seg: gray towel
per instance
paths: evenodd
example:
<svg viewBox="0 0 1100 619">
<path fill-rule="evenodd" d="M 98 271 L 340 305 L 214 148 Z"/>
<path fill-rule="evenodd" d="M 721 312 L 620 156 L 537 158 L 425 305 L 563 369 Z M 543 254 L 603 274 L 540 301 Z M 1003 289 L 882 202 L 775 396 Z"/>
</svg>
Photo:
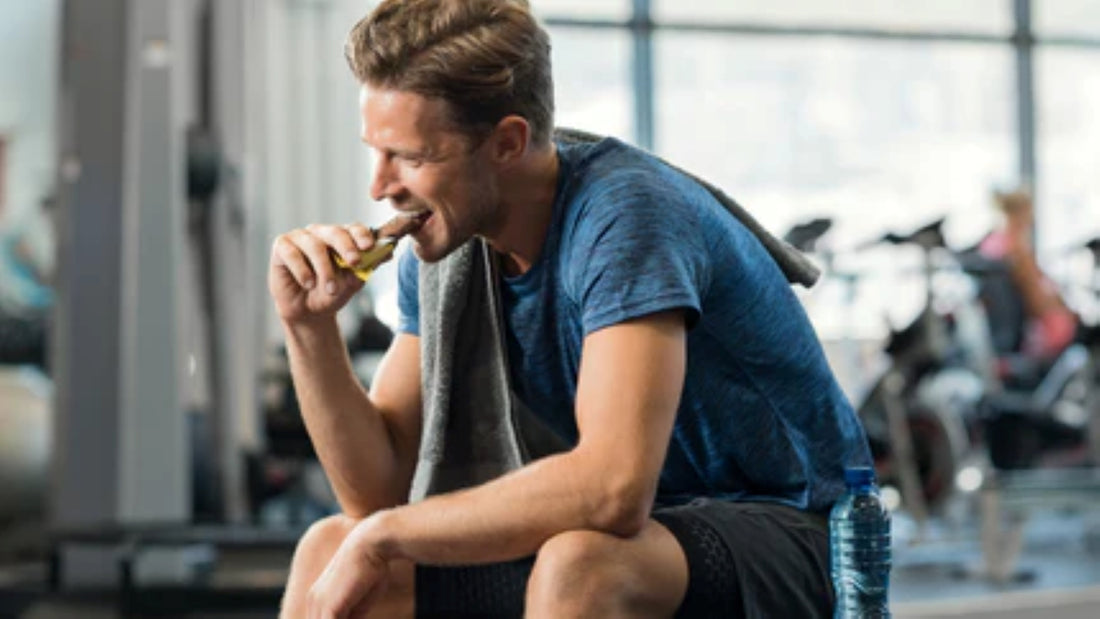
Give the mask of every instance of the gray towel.
<svg viewBox="0 0 1100 619">
<path fill-rule="evenodd" d="M 569 448 L 563 440 L 546 427 L 515 395 L 511 387 L 498 282 L 498 265 L 492 249 L 476 237 L 438 263 L 420 265 L 419 288 L 423 423 L 419 460 L 411 489 L 410 500 L 481 484 L 538 458 Z M 759 239 L 790 281 L 810 287 L 820 274 L 816 267 L 798 251 L 770 234 L 733 200 L 713 186 L 689 174 L 711 193 Z M 602 138 L 576 130 L 558 129 L 554 137 L 561 142 L 595 142 Z"/>
</svg>

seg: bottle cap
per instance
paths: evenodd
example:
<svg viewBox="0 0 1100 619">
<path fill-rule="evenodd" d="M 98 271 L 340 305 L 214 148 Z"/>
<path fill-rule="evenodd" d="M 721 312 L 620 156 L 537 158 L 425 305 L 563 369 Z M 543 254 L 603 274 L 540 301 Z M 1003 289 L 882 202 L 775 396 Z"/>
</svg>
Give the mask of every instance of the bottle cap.
<svg viewBox="0 0 1100 619">
<path fill-rule="evenodd" d="M 845 470 L 845 480 L 846 484 L 851 486 L 864 485 L 874 483 L 875 479 L 874 469 L 870 467 L 847 467 Z"/>
</svg>

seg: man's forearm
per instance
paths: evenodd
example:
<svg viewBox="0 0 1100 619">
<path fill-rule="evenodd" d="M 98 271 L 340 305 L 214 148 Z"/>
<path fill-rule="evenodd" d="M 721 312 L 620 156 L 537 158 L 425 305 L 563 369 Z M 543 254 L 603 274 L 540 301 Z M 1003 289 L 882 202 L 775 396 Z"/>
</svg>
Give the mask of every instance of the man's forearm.
<svg viewBox="0 0 1100 619">
<path fill-rule="evenodd" d="M 652 504 L 654 488 L 640 488 L 616 482 L 616 476 L 583 453 L 575 451 L 548 457 L 479 487 L 434 497 L 380 513 L 362 523 L 364 537 L 380 548 L 384 557 L 409 559 L 418 563 L 441 565 L 466 564 L 506 561 L 534 554 L 545 541 L 562 532 L 574 530 L 594 530 L 625 536 L 636 534 L 643 526 Z"/>
<path fill-rule="evenodd" d="M 375 511 L 404 501 L 406 489 L 401 487 L 400 468 L 391 435 L 384 419 L 372 405 L 365 391 L 353 374 L 344 344 L 335 320 L 304 326 L 286 326 L 288 357 L 301 412 L 315 449 L 344 512 L 351 517 L 364 517 Z"/>
</svg>

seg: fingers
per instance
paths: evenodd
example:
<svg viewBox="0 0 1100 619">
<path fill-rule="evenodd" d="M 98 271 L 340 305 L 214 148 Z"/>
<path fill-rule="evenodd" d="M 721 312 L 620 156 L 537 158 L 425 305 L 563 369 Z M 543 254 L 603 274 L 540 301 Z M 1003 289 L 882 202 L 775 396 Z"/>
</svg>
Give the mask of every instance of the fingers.
<svg viewBox="0 0 1100 619">
<path fill-rule="evenodd" d="M 385 587 L 384 583 L 370 581 L 367 575 L 358 573 L 354 566 L 345 566 L 341 573 L 332 573 L 332 567 L 336 562 L 334 557 L 334 561 L 307 593 L 307 618 L 312 619 L 345 619 L 365 616 L 373 606 L 380 593 Z"/>
<path fill-rule="evenodd" d="M 307 255 L 299 245 L 300 230 L 296 230 L 277 237 L 273 245 L 273 266 L 283 266 L 289 273 L 302 289 L 312 290 L 316 285 L 316 275 Z"/>
<path fill-rule="evenodd" d="M 307 593 L 307 618 L 312 619 L 344 619 L 364 616 L 374 606 L 386 589 L 390 578 L 389 565 L 376 554 L 369 546 L 365 547 L 357 538 L 349 535 L 341 545 Z"/>
<path fill-rule="evenodd" d="M 348 226 L 324 225 L 312 224 L 304 230 L 337 252 L 348 264 L 356 264 L 359 260 L 360 247 L 359 240 L 363 236 L 363 231 L 357 228 L 366 228 L 360 224 L 352 224 Z M 367 228 L 366 233 L 368 238 L 373 243 L 373 238 Z"/>
<path fill-rule="evenodd" d="M 374 246 L 377 236 L 376 232 L 372 229 L 360 223 L 352 223 L 343 227 L 351 236 L 360 251 L 366 251 Z"/>
<path fill-rule="evenodd" d="M 336 268 L 332 261 L 330 252 L 336 252 L 347 264 L 357 264 L 363 252 L 374 247 L 376 238 L 373 230 L 362 224 L 355 223 L 344 226 L 312 224 L 306 227 L 288 232 L 276 238 L 273 248 L 273 258 L 276 266 L 284 266 L 302 289 L 311 290 L 320 285 L 329 294 L 339 294 L 345 282 L 354 286 L 358 283 L 353 274 Z"/>
<path fill-rule="evenodd" d="M 329 256 L 329 245 L 306 229 L 297 229 L 281 236 L 276 241 L 275 251 L 302 288 L 311 290 L 320 285 L 331 294 L 336 292 L 336 270 Z"/>
</svg>

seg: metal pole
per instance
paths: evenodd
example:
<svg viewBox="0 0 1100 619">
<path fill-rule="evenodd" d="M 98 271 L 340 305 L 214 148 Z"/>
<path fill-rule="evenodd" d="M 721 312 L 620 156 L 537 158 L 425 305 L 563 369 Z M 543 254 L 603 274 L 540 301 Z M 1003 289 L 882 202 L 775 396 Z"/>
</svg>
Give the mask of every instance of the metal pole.
<svg viewBox="0 0 1100 619">
<path fill-rule="evenodd" d="M 655 105 L 654 100 L 653 51 L 653 25 L 651 15 L 651 0 L 633 0 L 633 16 L 631 22 L 631 29 L 633 44 L 633 87 L 635 106 L 635 132 L 637 144 L 643 148 L 652 150 L 654 146 Z"/>
<path fill-rule="evenodd" d="M 1035 152 L 1036 140 L 1036 127 L 1033 58 L 1035 39 L 1032 31 L 1031 8 L 1031 0 L 1014 0 L 1014 9 L 1016 25 L 1013 41 L 1016 53 L 1019 147 L 1019 171 L 1021 183 L 1030 187 L 1033 196 L 1037 195 L 1037 176 Z"/>
</svg>

